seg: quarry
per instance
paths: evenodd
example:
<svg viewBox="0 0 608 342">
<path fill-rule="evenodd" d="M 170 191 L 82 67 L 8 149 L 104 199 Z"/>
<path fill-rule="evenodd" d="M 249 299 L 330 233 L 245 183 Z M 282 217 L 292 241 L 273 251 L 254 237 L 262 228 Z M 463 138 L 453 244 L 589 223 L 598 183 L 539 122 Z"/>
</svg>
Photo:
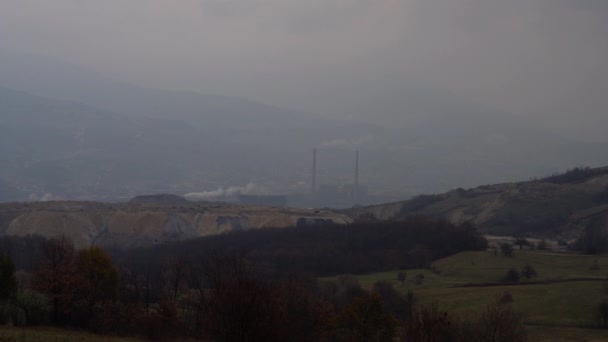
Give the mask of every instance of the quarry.
<svg viewBox="0 0 608 342">
<path fill-rule="evenodd" d="M 190 239 L 234 231 L 265 228 L 328 223 L 345 224 L 352 221 L 348 216 L 327 210 L 297 209 L 257 206 L 247 206 L 211 203 L 196 203 L 178 204 L 149 201 L 138 201 L 114 204 L 91 202 L 67 202 L 56 202 L 4 203 L 0 205 L 0 235 L 17 236 L 37 235 L 49 238 L 62 234 L 71 236 L 78 248 L 94 245 L 110 247 L 131 247 L 153 245 L 171 241 Z"/>
</svg>

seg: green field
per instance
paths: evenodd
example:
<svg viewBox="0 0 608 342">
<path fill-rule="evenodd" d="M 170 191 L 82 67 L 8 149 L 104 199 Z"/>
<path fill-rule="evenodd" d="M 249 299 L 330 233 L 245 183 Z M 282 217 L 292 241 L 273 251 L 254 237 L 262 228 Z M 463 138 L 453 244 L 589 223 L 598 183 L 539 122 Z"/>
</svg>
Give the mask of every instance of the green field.
<svg viewBox="0 0 608 342">
<path fill-rule="evenodd" d="M 84 341 L 97 342 L 108 342 L 112 341 L 121 342 L 130 342 L 141 341 L 137 339 L 125 338 L 120 338 L 108 336 L 102 336 L 80 331 L 44 327 L 34 328 L 30 327 L 26 328 L 16 327 L 0 326 L 0 342 L 80 342 Z"/>
<path fill-rule="evenodd" d="M 508 291 L 514 299 L 512 305 L 514 309 L 523 315 L 533 340 L 557 341 L 579 341 L 608 339 L 608 331 L 593 329 L 600 324 L 597 307 L 601 300 L 608 297 L 608 256 L 587 256 L 564 253 L 516 250 L 513 257 L 506 257 L 489 252 L 465 252 L 437 261 L 433 264 L 433 272 L 428 270 L 407 270 L 407 284 L 402 287 L 400 282 L 396 280 L 397 271 L 357 276 L 363 287 L 369 288 L 378 280 L 392 280 L 395 287 L 404 293 L 410 290 L 414 292 L 419 303 L 437 305 L 439 309 L 466 320 L 479 316 L 486 306 Z M 531 284 L 509 285 L 500 284 L 501 279 L 510 267 L 520 270 L 527 262 L 536 269 L 539 275 L 531 280 L 547 283 Z M 414 278 L 417 273 L 424 273 L 424 284 L 415 285 Z M 472 287 L 465 284 L 495 283 L 494 286 Z M 592 269 L 595 262 L 599 267 Z"/>
</svg>

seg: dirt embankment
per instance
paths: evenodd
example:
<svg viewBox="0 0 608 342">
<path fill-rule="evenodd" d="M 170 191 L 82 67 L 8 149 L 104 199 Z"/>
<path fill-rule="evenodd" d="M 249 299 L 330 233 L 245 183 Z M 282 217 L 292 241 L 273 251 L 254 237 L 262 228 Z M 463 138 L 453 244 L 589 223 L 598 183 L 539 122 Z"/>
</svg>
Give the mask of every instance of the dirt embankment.
<svg viewBox="0 0 608 342">
<path fill-rule="evenodd" d="M 110 204 L 91 202 L 40 202 L 36 203 L 14 203 L 0 204 L 0 235 L 22 236 L 37 235 L 48 237 L 64 234 L 72 237 L 78 247 L 84 247 L 92 244 L 106 246 L 121 246 L 126 247 L 156 244 L 168 241 L 183 240 L 233 231 L 255 229 L 270 227 L 283 227 L 324 222 L 331 222 L 342 224 L 351 222 L 348 216 L 328 211 L 266 207 L 256 207 L 229 205 L 205 204 L 171 205 L 139 203 Z"/>
</svg>

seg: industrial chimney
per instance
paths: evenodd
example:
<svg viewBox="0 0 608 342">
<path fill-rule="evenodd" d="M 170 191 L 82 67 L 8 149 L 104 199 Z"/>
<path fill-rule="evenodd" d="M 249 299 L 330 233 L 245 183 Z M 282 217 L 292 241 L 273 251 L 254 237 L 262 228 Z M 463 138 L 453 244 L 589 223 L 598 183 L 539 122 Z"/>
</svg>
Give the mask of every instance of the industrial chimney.
<svg viewBox="0 0 608 342">
<path fill-rule="evenodd" d="M 312 176 L 311 191 L 312 196 L 313 195 L 316 193 L 316 170 L 317 154 L 317 150 L 318 149 L 314 148 L 313 153 Z"/>
<path fill-rule="evenodd" d="M 359 152 L 357 149 L 356 153 L 355 164 L 355 183 L 354 183 L 356 187 L 358 186 L 359 182 L 358 183 L 359 173 Z"/>
<path fill-rule="evenodd" d="M 357 197 L 359 190 L 359 152 L 357 149 L 355 159 L 355 177 L 353 193 L 353 198 L 356 202 L 358 195 Z"/>
</svg>

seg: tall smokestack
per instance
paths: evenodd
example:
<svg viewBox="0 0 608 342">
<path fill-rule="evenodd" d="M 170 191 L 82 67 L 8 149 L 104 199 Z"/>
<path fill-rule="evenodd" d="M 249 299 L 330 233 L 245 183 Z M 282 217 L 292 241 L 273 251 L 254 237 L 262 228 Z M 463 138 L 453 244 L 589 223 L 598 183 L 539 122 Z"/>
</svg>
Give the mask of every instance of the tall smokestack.
<svg viewBox="0 0 608 342">
<path fill-rule="evenodd" d="M 357 196 L 359 188 L 359 152 L 357 149 L 356 153 L 355 164 L 355 178 L 353 194 L 354 199 L 357 200 Z"/>
<path fill-rule="evenodd" d="M 357 149 L 356 153 L 355 166 L 355 186 L 358 186 L 359 182 L 358 183 L 359 173 L 359 152 Z"/>
<path fill-rule="evenodd" d="M 314 195 L 316 192 L 316 170 L 317 154 L 317 150 L 318 149 L 314 148 L 313 153 L 313 159 L 312 172 L 312 176 L 311 193 Z"/>
</svg>

